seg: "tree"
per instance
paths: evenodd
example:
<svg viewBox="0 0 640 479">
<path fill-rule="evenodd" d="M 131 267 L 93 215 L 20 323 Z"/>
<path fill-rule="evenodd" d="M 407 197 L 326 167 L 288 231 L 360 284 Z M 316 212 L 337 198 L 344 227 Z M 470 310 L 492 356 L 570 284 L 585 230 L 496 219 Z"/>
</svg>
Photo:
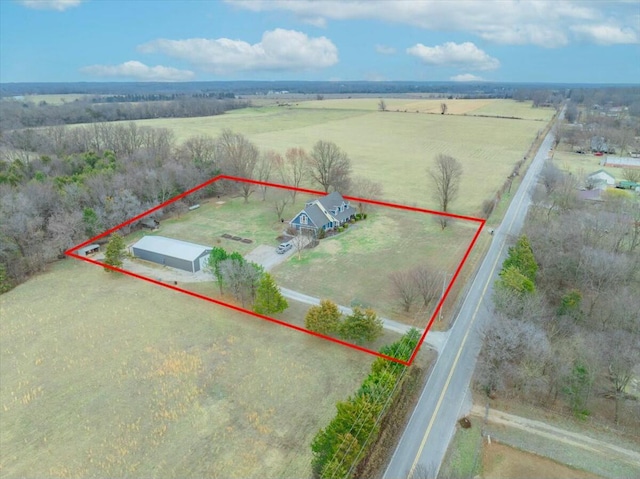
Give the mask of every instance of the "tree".
<svg viewBox="0 0 640 479">
<path fill-rule="evenodd" d="M 408 313 L 411 307 L 419 294 L 417 287 L 411 273 L 406 271 L 398 271 L 389 275 L 394 295 L 399 299 L 404 311 Z"/>
<path fill-rule="evenodd" d="M 270 179 L 273 166 L 283 161 L 282 160 L 281 156 L 277 153 L 273 151 L 268 151 L 261 155 L 257 163 L 256 174 L 256 179 L 267 183 Z M 267 189 L 270 187 L 262 185 L 260 189 L 262 193 L 262 201 L 266 200 Z"/>
<path fill-rule="evenodd" d="M 447 104 L 443 102 L 440 106 L 441 113 L 442 115 L 446 114 L 446 113 L 448 109 Z"/>
<path fill-rule="evenodd" d="M 382 184 L 373 181 L 367 178 L 360 176 L 356 176 L 351 183 L 349 193 L 354 196 L 364 199 L 380 199 L 383 195 L 383 188 Z M 368 203 L 358 202 L 358 212 L 361 214 L 365 214 L 370 205 Z"/>
<path fill-rule="evenodd" d="M 233 176 L 245 178 L 252 178 L 260 155 L 258 148 L 241 134 L 234 133 L 227 129 L 225 129 L 216 141 L 216 155 L 224 173 Z M 240 182 L 239 184 L 243 198 L 247 202 L 254 189 L 254 185 L 247 182 Z"/>
<path fill-rule="evenodd" d="M 329 300 L 322 300 L 320 305 L 312 306 L 308 311 L 305 317 L 305 327 L 309 330 L 325 335 L 332 335 L 339 332 L 341 319 L 342 316 L 336 304 Z"/>
<path fill-rule="evenodd" d="M 417 294 L 422 297 L 424 308 L 428 308 L 432 301 L 434 301 L 440 295 L 440 280 L 427 266 L 423 265 L 415 268 L 411 273 L 414 281 Z"/>
<path fill-rule="evenodd" d="M 503 268 L 499 274 L 500 278 L 497 282 L 497 285 L 508 290 L 516 292 L 520 294 L 529 293 L 533 293 L 535 290 L 535 284 L 516 267 L 514 266 L 509 266 L 504 268 Z"/>
<path fill-rule="evenodd" d="M 13 286 L 11 281 L 7 274 L 6 267 L 4 264 L 0 263 L 0 294 L 4 293 L 12 289 Z"/>
<path fill-rule="evenodd" d="M 454 158 L 447 155 L 440 154 L 435 159 L 433 168 L 427 171 L 433 182 L 434 187 L 433 197 L 438 203 L 439 208 L 444 212 L 447 212 L 450 204 L 456 198 L 460 184 L 460 179 L 462 175 L 462 165 Z M 443 230 L 448 225 L 448 218 L 445 216 L 440 216 L 440 224 Z"/>
<path fill-rule="evenodd" d="M 273 198 L 273 203 L 278 220 L 282 220 L 283 216 L 282 216 L 285 208 L 289 201 L 290 197 L 286 192 L 280 191 L 276 191 Z"/>
<path fill-rule="evenodd" d="M 387 111 L 387 107 L 386 102 L 382 99 L 380 99 L 378 103 L 378 109 L 383 112 Z"/>
<path fill-rule="evenodd" d="M 319 140 L 314 146 L 309 159 L 309 169 L 310 175 L 323 189 L 327 194 L 330 190 L 337 191 L 346 191 L 349 189 L 351 169 L 351 162 L 347 155 L 333 142 Z"/>
<path fill-rule="evenodd" d="M 244 308 L 249 301 L 254 301 L 259 281 L 263 273 L 262 267 L 254 263 L 245 261 L 243 257 L 236 253 L 232 253 L 228 259 L 222 261 L 219 266 L 223 281 L 235 298 L 240 301 Z"/>
<path fill-rule="evenodd" d="M 220 293 L 221 295 L 223 291 L 223 276 L 220 267 L 220 263 L 228 258 L 228 253 L 223 248 L 219 247 L 213 247 L 210 253 L 208 263 L 208 267 L 215 277 L 217 282 L 218 282 Z"/>
<path fill-rule="evenodd" d="M 637 182 L 635 183 L 640 183 L 640 169 L 634 169 L 628 168 L 623 170 L 623 178 L 628 181 Z"/>
<path fill-rule="evenodd" d="M 279 313 L 288 308 L 288 302 L 282 295 L 272 276 L 268 273 L 265 272 L 260 279 L 256 292 L 256 296 L 253 309 L 256 313 L 266 315 Z"/>
<path fill-rule="evenodd" d="M 535 282 L 538 267 L 529 241 L 526 235 L 520 236 L 515 245 L 509 248 L 507 257 L 503 263 L 503 269 L 506 269 L 512 266 L 516 268 L 526 277 L 532 282 Z"/>
<path fill-rule="evenodd" d="M 120 234 L 114 233 L 111 237 L 106 247 L 104 263 L 111 266 L 119 268 L 122 267 L 125 254 L 125 245 L 124 240 Z M 104 268 L 106 272 L 110 272 L 114 270 L 108 268 Z"/>
<path fill-rule="evenodd" d="M 383 322 L 372 309 L 367 309 L 363 310 L 359 307 L 355 307 L 352 313 L 344 318 L 340 327 L 340 336 L 345 339 L 354 341 L 359 344 L 363 342 L 370 342 L 375 340 L 382 335 L 383 329 Z"/>
</svg>

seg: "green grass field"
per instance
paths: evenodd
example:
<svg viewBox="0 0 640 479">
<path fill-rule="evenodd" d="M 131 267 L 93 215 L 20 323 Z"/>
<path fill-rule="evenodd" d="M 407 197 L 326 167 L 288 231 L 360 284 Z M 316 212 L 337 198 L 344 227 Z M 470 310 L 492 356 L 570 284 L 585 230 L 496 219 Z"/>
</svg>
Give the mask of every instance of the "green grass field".
<svg viewBox="0 0 640 479">
<path fill-rule="evenodd" d="M 310 477 L 310 439 L 335 414 L 334 403 L 352 393 L 369 370 L 371 356 L 255 319 L 135 279 L 106 273 L 101 268 L 67 259 L 0 298 L 0 425 L 0 476 L 5 477 Z"/>
<path fill-rule="evenodd" d="M 505 100 L 466 100 L 448 101 L 451 109 L 472 115 L 477 114 L 512 116 L 531 116 L 537 119 L 514 120 L 457 115 L 443 115 L 420 113 L 439 108 L 440 100 L 388 99 L 390 112 L 377 112 L 377 99 L 305 101 L 289 107 L 258 107 L 229 112 L 220 116 L 200 118 L 142 120 L 139 125 L 169 128 L 180 142 L 194 135 L 216 136 L 225 128 L 244 134 L 261 148 L 284 153 L 289 147 L 302 147 L 310 150 L 318 139 L 333 141 L 351 156 L 354 173 L 383 184 L 385 198 L 395 202 L 435 208 L 436 204 L 430 193 L 431 187 L 426 171 L 438 154 L 454 155 L 464 166 L 460 198 L 450 207 L 453 212 L 476 215 L 480 212 L 482 201 L 492 196 L 511 172 L 514 164 L 521 159 L 536 136 L 546 123 L 536 118 L 551 118 L 551 109 L 532 109 L 528 104 Z M 407 113 L 392 111 L 403 105 L 412 107 Z"/>
<path fill-rule="evenodd" d="M 367 220 L 358 222 L 339 235 L 322 240 L 317 248 L 303 251 L 300 259 L 295 255 L 272 271 L 279 285 L 316 297 L 330 299 L 339 304 L 349 306 L 358 304 L 373 308 L 382 316 L 424 327 L 431 312 L 418 311 L 417 305 L 408 314 L 404 313 L 391 289 L 389 275 L 394 272 L 408 270 L 418 265 L 427 265 L 437 274 L 450 278 L 461 260 L 478 226 L 476 222 L 454 221 L 444 230 L 440 229 L 437 216 L 382 207 L 372 209 Z M 245 255 L 259 245 L 278 246 L 278 237 L 287 227 L 278 220 L 272 205 L 273 189 L 267 189 L 266 201 L 256 192 L 246 204 L 242 198 L 224 197 L 203 202 L 200 207 L 181 216 L 163 221 L 159 230 L 151 233 L 139 231 L 125 238 L 128 245 L 136 241 L 144 234 L 160 235 L 211 246 L 221 246 L 230 252 L 237 251 Z M 310 195 L 298 194 L 295 204 L 287 206 L 284 216 L 287 221 L 301 210 L 305 202 L 315 198 Z M 220 237 L 225 233 L 250 239 L 254 242 L 247 244 Z M 298 324 L 297 318 L 285 312 L 282 319 Z M 210 295 L 218 289 L 212 284 L 203 294 Z"/>
</svg>

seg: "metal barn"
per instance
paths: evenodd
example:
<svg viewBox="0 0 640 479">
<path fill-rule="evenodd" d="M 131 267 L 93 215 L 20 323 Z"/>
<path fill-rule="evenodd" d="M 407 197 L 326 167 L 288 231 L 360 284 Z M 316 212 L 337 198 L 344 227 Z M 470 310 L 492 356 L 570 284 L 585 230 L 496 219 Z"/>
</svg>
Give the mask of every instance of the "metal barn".
<svg viewBox="0 0 640 479">
<path fill-rule="evenodd" d="M 201 270 L 205 265 L 212 248 L 175 239 L 159 236 L 145 236 L 131 247 L 133 255 L 138 258 L 156 263 L 190 272 L 196 272 Z"/>
</svg>

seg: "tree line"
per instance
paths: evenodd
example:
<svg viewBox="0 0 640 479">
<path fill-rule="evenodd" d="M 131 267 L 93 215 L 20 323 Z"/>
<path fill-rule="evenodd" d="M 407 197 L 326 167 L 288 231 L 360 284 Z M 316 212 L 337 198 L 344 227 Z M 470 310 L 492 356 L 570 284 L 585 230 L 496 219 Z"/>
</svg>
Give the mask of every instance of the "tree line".
<svg viewBox="0 0 640 479">
<path fill-rule="evenodd" d="M 133 123 L 102 123 L 73 127 L 56 126 L 47 128 L 18 130 L 4 136 L 0 145 L 0 239 L 0 262 L 4 285 L 16 285 L 61 256 L 68 248 L 119 224 L 221 173 L 240 177 L 279 182 L 297 187 L 307 186 L 369 198 L 379 198 L 383 193 L 380 185 L 365 178 L 352 176 L 349 155 L 333 143 L 319 139 L 310 152 L 300 148 L 290 148 L 283 154 L 259 149 L 243 135 L 225 130 L 217 138 L 196 135 L 179 144 L 169 129 L 140 127 Z M 247 183 L 222 182 L 201 190 L 156 212 L 155 217 L 183 212 L 201 198 L 219 194 L 238 194 L 248 201 L 255 192 L 266 200 L 266 189 Z M 273 195 L 274 212 L 280 217 L 287 203 L 295 199 L 296 191 L 282 192 Z M 126 234 L 138 225 L 124 227 L 122 233 Z"/>
<path fill-rule="evenodd" d="M 107 102 L 99 103 L 89 100 L 80 100 L 56 105 L 43 102 L 37 104 L 30 101 L 20 100 L 3 100 L 0 104 L 2 115 L 0 115 L 0 133 L 18 129 L 58 125 L 120 121 L 128 121 L 155 118 L 181 118 L 219 115 L 227 111 L 248 106 L 249 102 L 245 100 L 237 100 L 233 98 L 179 97 L 178 99 L 163 101 L 155 101 Z"/>
<path fill-rule="evenodd" d="M 400 392 L 407 367 L 401 364 L 382 358 L 377 358 L 372 364 L 370 373 L 355 394 L 346 400 L 336 404 L 336 415 L 328 425 L 317 433 L 310 446 L 313 454 L 312 467 L 314 477 L 326 479 L 352 477 L 354 470 L 364 458 L 380 432 L 380 423 L 389 410 L 389 406 Z M 404 361 L 408 360 L 419 342 L 420 334 L 418 330 L 412 329 L 396 342 L 381 349 L 381 353 Z"/>
</svg>

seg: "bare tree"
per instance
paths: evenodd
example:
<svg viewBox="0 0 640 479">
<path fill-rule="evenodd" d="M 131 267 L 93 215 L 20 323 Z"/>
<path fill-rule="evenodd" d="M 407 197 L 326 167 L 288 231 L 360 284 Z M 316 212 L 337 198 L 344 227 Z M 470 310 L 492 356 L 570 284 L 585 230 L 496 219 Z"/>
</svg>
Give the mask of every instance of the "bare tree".
<svg viewBox="0 0 640 479">
<path fill-rule="evenodd" d="M 428 308 L 433 301 L 438 298 L 441 293 L 440 288 L 440 278 L 430 270 L 428 266 L 422 265 L 412 270 L 412 275 L 415 285 L 415 287 L 418 293 L 422 298 L 424 307 Z"/>
<path fill-rule="evenodd" d="M 429 169 L 428 173 L 433 182 L 434 187 L 433 197 L 438 203 L 439 208 L 444 212 L 447 212 L 450 204 L 456 197 L 459 189 L 462 172 L 462 165 L 453 157 L 446 155 L 440 154 L 435 159 L 433 168 Z M 445 216 L 440 216 L 439 219 L 442 229 L 446 228 L 449 219 Z"/>
<path fill-rule="evenodd" d="M 623 170 L 623 178 L 628 181 L 636 182 L 640 182 L 640 169 L 634 169 L 628 168 Z"/>
<path fill-rule="evenodd" d="M 417 288 L 412 274 L 407 271 L 397 271 L 389 275 L 389 277 L 394 295 L 397 297 L 405 312 L 409 312 L 411 307 L 419 295 L 419 292 Z"/>
<path fill-rule="evenodd" d="M 289 241 L 291 241 L 296 252 L 298 259 L 301 259 L 302 252 L 315 238 L 315 233 L 313 230 L 306 228 L 302 228 L 296 232 L 298 233 Z"/>
<path fill-rule="evenodd" d="M 310 175 L 323 189 L 327 194 L 330 190 L 337 191 L 347 191 L 350 183 L 351 166 L 351 162 L 347 155 L 333 142 L 319 140 L 314 146 L 309 159 Z"/>
<path fill-rule="evenodd" d="M 227 129 L 222 132 L 217 141 L 216 154 L 224 172 L 230 175 L 245 178 L 252 178 L 259 158 L 259 149 L 242 135 L 234 133 Z M 246 203 L 254 190 L 254 185 L 247 182 L 241 182 L 239 185 L 243 197 Z"/>
<path fill-rule="evenodd" d="M 281 156 L 277 153 L 273 151 L 267 151 L 260 156 L 256 166 L 256 179 L 261 181 L 268 182 L 270 179 L 273 167 L 277 164 L 282 162 Z M 267 189 L 270 187 L 262 185 L 260 189 L 262 193 L 262 201 L 266 200 Z"/>
<path fill-rule="evenodd" d="M 380 99 L 378 103 L 378 109 L 383 112 L 387 111 L 387 107 L 386 102 L 382 99 Z"/>
<path fill-rule="evenodd" d="M 273 195 L 273 202 L 276 214 L 279 221 L 283 220 L 283 212 L 291 197 L 286 192 L 282 191 L 276 191 Z"/>
<path fill-rule="evenodd" d="M 563 174 L 552 162 L 546 162 L 543 168 L 540 176 L 545 187 L 547 194 L 549 195 L 553 193 L 558 185 L 562 180 Z"/>
<path fill-rule="evenodd" d="M 360 176 L 356 176 L 351 183 L 349 191 L 351 195 L 365 199 L 380 199 L 383 195 L 383 188 L 382 184 L 373 181 L 367 178 Z M 364 214 L 370 205 L 368 203 L 358 202 L 358 209 L 359 213 Z"/>
<path fill-rule="evenodd" d="M 448 109 L 447 104 L 443 102 L 440 106 L 441 113 L 442 115 L 446 114 Z"/>
<path fill-rule="evenodd" d="M 205 135 L 188 138 L 183 144 L 183 148 L 187 153 L 190 160 L 197 164 L 210 164 L 215 162 L 216 142 L 214 138 Z"/>
<path fill-rule="evenodd" d="M 277 162 L 276 167 L 283 183 L 289 185 L 299 188 L 300 186 L 308 175 L 309 159 L 308 155 L 303 148 L 289 148 L 286 153 L 284 161 Z M 295 199 L 297 194 L 297 190 L 290 190 L 293 203 L 295 203 Z"/>
</svg>

